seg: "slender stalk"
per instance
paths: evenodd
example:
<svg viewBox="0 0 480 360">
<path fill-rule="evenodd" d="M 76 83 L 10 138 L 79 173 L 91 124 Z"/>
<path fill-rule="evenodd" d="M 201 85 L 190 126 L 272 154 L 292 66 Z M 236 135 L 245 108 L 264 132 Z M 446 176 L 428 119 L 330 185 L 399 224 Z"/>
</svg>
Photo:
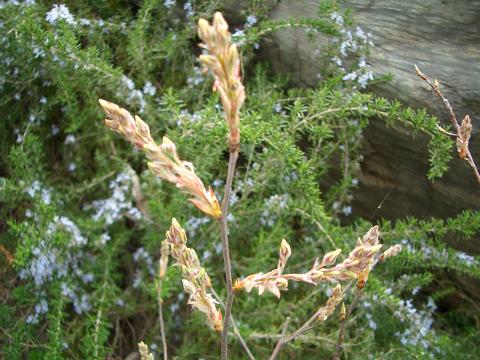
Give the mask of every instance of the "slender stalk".
<svg viewBox="0 0 480 360">
<path fill-rule="evenodd" d="M 279 353 L 284 343 L 286 333 L 290 319 L 288 316 L 287 318 L 283 326 L 283 327 L 280 339 L 278 341 L 269 359 L 270 360 L 275 360 Z"/>
<path fill-rule="evenodd" d="M 163 351 L 163 356 L 164 360 L 168 359 L 167 345 L 165 331 L 163 316 L 163 301 L 161 297 L 161 292 L 163 283 L 163 279 L 159 278 L 157 284 L 157 295 L 158 311 L 158 315 L 160 327 L 160 332 L 162 341 Z"/>
<path fill-rule="evenodd" d="M 242 336 L 239 330 L 233 315 L 230 316 L 232 317 L 230 317 L 234 331 L 234 332 L 238 339 L 241 345 L 247 354 L 250 359 L 251 360 L 255 360 L 255 358 L 248 346 L 248 345 L 245 340 Z M 225 304 L 212 287 L 211 291 L 214 296 L 218 302 L 219 302 L 223 309 L 225 309 Z"/>
<path fill-rule="evenodd" d="M 228 235 L 228 226 L 227 221 L 229 206 L 229 202 L 236 163 L 238 158 L 238 149 L 231 149 L 229 157 L 228 169 L 224 195 L 222 206 L 222 215 L 219 220 L 220 224 L 221 235 L 225 272 L 227 292 L 227 298 L 225 308 L 225 314 L 223 322 L 223 328 L 221 336 L 221 360 L 228 360 L 228 330 L 230 321 L 234 295 L 232 277 L 232 273 L 229 250 Z"/>
<path fill-rule="evenodd" d="M 340 328 L 337 342 L 336 346 L 336 350 L 333 356 L 333 360 L 340 360 L 343 348 L 343 345 L 347 320 L 350 316 L 354 308 L 357 304 L 364 292 L 364 287 L 357 286 L 355 290 L 354 297 L 352 301 L 347 310 L 345 318 L 340 322 Z"/>
</svg>

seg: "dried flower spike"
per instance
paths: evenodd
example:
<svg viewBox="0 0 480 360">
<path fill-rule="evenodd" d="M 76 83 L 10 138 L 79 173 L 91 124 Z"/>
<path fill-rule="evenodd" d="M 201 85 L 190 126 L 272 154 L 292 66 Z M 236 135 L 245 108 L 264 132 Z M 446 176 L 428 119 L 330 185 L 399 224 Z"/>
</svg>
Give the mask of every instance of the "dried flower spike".
<svg viewBox="0 0 480 360">
<path fill-rule="evenodd" d="M 162 144 L 157 145 L 151 136 L 148 125 L 137 115 L 134 119 L 130 113 L 126 110 L 113 103 L 100 99 L 99 102 L 106 113 L 105 125 L 122 136 L 145 153 L 149 161 L 148 165 L 151 171 L 163 179 L 175 184 L 181 190 L 192 197 L 188 200 L 205 213 L 215 218 L 219 218 L 221 214 L 220 204 L 215 196 L 211 187 L 207 190 L 202 182 L 195 173 L 192 163 L 180 160 L 177 153 L 175 144 L 164 136 Z"/>
<path fill-rule="evenodd" d="M 199 59 L 213 74 L 215 78 L 214 86 L 214 90 L 218 91 L 223 105 L 227 122 L 230 130 L 229 138 L 230 150 L 237 150 L 240 142 L 239 117 L 239 111 L 245 99 L 245 91 L 241 80 L 240 71 L 240 59 L 236 45 L 232 44 L 230 32 L 228 30 L 228 26 L 221 13 L 216 12 L 211 26 L 205 19 L 200 19 L 198 23 L 198 35 L 203 42 L 200 46 L 208 51 L 208 54 L 201 55 Z"/>
<path fill-rule="evenodd" d="M 187 240 L 185 232 L 178 223 L 176 219 L 172 219 L 172 224 L 170 229 L 166 234 L 166 240 L 170 247 L 172 257 L 176 260 L 176 265 L 180 267 L 184 278 L 182 281 L 184 289 L 190 296 L 188 303 L 207 316 L 207 322 L 214 330 L 218 332 L 222 331 L 222 312 L 216 308 L 217 301 L 206 290 L 211 287 L 210 279 L 205 269 L 201 267 L 197 254 L 194 250 L 186 246 Z"/>
<path fill-rule="evenodd" d="M 340 249 L 327 253 L 323 258 L 321 262 L 316 258 L 311 270 L 306 273 L 300 274 L 283 274 L 286 263 L 291 253 L 290 247 L 286 241 L 282 239 L 279 262 L 277 268 L 265 274 L 261 273 L 254 274 L 235 282 L 234 289 L 238 291 L 244 289 L 249 293 L 253 288 L 257 288 L 260 295 L 265 291 L 269 291 L 279 298 L 280 292 L 288 289 L 288 280 L 304 282 L 316 285 L 321 282 L 331 282 L 358 279 L 359 282 L 363 283 L 367 280 L 370 267 L 382 247 L 378 240 L 379 236 L 378 226 L 373 226 L 366 234 L 363 238 L 358 240 L 356 246 L 344 261 L 334 266 L 336 260 L 341 251 Z M 401 248 L 397 247 L 393 247 L 387 250 L 387 256 L 393 256 L 397 254 Z M 333 266 L 329 268 L 326 266 Z"/>
</svg>

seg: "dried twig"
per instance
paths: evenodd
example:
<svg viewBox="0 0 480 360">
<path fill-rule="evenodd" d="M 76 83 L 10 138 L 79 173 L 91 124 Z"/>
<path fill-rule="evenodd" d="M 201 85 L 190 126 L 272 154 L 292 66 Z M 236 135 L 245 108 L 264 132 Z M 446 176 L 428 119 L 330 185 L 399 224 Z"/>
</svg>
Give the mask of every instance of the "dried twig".
<svg viewBox="0 0 480 360">
<path fill-rule="evenodd" d="M 235 320 L 233 316 L 231 314 L 231 321 L 234 331 L 234 333 L 237 337 L 241 345 L 247 354 L 250 359 L 251 360 L 255 360 L 255 358 L 248 346 L 245 340 L 241 334 Z M 222 307 L 224 310 L 225 308 L 225 304 L 220 297 L 215 291 L 212 287 L 211 291 L 213 295 Z"/>
<path fill-rule="evenodd" d="M 438 81 L 436 79 L 433 84 L 426 75 L 415 65 L 415 68 L 417 76 L 427 83 L 433 91 L 442 101 L 449 114 L 449 119 L 452 125 L 455 130 L 455 134 L 450 133 L 439 126 L 440 131 L 450 136 L 455 136 L 456 138 L 457 151 L 460 158 L 466 161 L 472 169 L 476 178 L 478 183 L 480 183 L 480 174 L 468 147 L 469 145 L 469 140 L 471 136 L 472 128 L 470 116 L 466 115 L 460 124 L 459 124 L 454 111 L 448 100 L 441 91 Z"/>
<path fill-rule="evenodd" d="M 286 332 L 287 331 L 290 320 L 290 319 L 288 316 L 283 326 L 281 336 L 278 341 L 269 359 L 270 360 L 275 360 L 279 353 L 284 343 Z"/>
<path fill-rule="evenodd" d="M 149 127 L 138 115 L 134 117 L 126 110 L 113 103 L 100 99 L 99 102 L 106 114 L 105 125 L 113 131 L 118 133 L 140 150 L 144 152 L 149 161 L 148 165 L 151 171 L 162 179 L 174 184 L 185 193 L 190 196 L 189 201 L 206 214 L 216 219 L 221 216 L 220 206 L 218 201 L 215 196 L 211 187 L 207 189 L 195 173 L 193 165 L 189 162 L 183 161 L 179 158 L 175 144 L 165 136 L 160 146 L 155 142 L 151 135 Z"/>
<path fill-rule="evenodd" d="M 161 296 L 163 282 L 166 272 L 168 263 L 169 253 L 169 245 L 165 239 L 162 243 L 160 259 L 159 260 L 158 278 L 157 283 L 157 295 L 158 313 L 160 329 L 161 337 L 162 341 L 163 353 L 164 360 L 168 360 L 168 355 L 165 329 L 163 317 L 163 300 Z"/>
</svg>

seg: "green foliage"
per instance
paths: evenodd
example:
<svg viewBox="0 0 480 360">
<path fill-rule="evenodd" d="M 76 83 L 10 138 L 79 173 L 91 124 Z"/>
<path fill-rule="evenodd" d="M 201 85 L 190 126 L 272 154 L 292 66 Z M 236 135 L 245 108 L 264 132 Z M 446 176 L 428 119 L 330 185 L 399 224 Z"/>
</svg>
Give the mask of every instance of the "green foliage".
<svg viewBox="0 0 480 360">
<path fill-rule="evenodd" d="M 14 255 L 12 266 L 1 252 L 0 356 L 9 359 L 98 359 L 127 357 L 143 339 L 160 359 L 161 353 L 155 284 L 160 244 L 173 216 L 179 220 L 212 279 L 214 289 L 225 298 L 217 224 L 202 216 L 173 185 L 160 181 L 147 171 L 142 155 L 104 128 L 98 98 L 115 101 L 142 117 L 149 124 L 155 140 L 167 135 L 176 143 L 181 157 L 192 162 L 201 179 L 220 195 L 225 177 L 228 152 L 225 123 L 217 94 L 211 92 L 211 80 L 201 73 L 194 56 L 198 51 L 194 25 L 199 17 L 210 17 L 222 2 L 194 0 L 191 14 L 181 4 L 169 8 L 167 1 L 148 0 L 140 3 L 78 1 L 69 6 L 77 25 L 64 20 L 46 21 L 46 12 L 53 10 L 50 2 L 25 5 L 6 4 L 0 10 L 3 39 L 0 45 L 1 98 L 0 107 L 4 119 L 0 124 L 0 244 Z M 414 110 L 358 90 L 335 65 L 327 67 L 322 82 L 313 90 L 289 88 L 287 80 L 270 74 L 267 64 L 257 63 L 254 45 L 271 32 L 296 26 L 336 38 L 341 35 L 339 25 L 332 20 L 332 11 L 340 11 L 335 1 L 322 2 L 318 19 L 290 19 L 282 22 L 266 20 L 267 6 L 252 0 L 243 16 L 256 15 L 258 22 L 246 28 L 244 46 L 247 99 L 241 115 L 242 144 L 229 221 L 234 274 L 237 278 L 276 267 L 280 239 L 288 239 L 293 251 L 288 267 L 292 272 L 308 270 L 316 257 L 340 247 L 346 254 L 371 225 L 360 218 L 347 227 L 340 222 L 347 216 L 362 155 L 361 133 L 371 121 L 383 120 L 388 126 L 408 127 L 416 135 L 429 137 L 430 180 L 445 173 L 454 143 L 438 131 L 435 119 L 422 110 Z M 461 347 L 465 358 L 475 358 L 478 312 L 472 296 L 457 285 L 452 275 L 480 279 L 479 259 L 455 250 L 455 241 L 472 238 L 480 233 L 480 212 L 468 210 L 451 219 L 408 219 L 381 223 L 383 241 L 387 246 L 402 242 L 406 248 L 398 257 L 378 266 L 369 280 L 365 297 L 347 331 L 345 358 L 456 358 Z M 235 300 L 234 315 L 242 335 L 258 357 L 267 357 L 276 341 L 268 336 L 280 333 L 285 317 L 291 317 L 290 330 L 301 325 L 327 298 L 329 284 L 320 286 L 294 285 L 278 302 L 270 296 L 240 293 Z M 218 338 L 186 304 L 179 270 L 170 266 L 162 288 L 168 344 L 172 355 L 182 359 L 218 357 Z M 331 357 L 339 328 L 335 316 L 282 350 L 281 358 L 319 359 Z M 134 174 L 139 178 L 149 217 L 139 214 L 140 202 L 132 193 Z M 453 293 L 463 300 L 456 307 L 436 312 L 434 308 Z M 232 358 L 244 358 L 244 351 L 232 337 Z M 353 26 L 353 17 L 343 13 L 346 26 Z"/>
</svg>

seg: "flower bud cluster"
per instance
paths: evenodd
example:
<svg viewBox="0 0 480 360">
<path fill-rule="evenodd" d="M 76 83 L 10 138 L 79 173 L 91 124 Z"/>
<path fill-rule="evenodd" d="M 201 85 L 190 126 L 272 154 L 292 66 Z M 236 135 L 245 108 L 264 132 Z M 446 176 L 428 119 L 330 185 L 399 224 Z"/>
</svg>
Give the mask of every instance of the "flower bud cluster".
<svg viewBox="0 0 480 360">
<path fill-rule="evenodd" d="M 105 123 L 107 127 L 121 135 L 139 149 L 145 153 L 149 161 L 148 165 L 151 171 L 161 178 L 174 184 L 185 193 L 192 197 L 188 200 L 205 213 L 215 218 L 219 218 L 221 215 L 220 205 L 211 187 L 207 190 L 202 182 L 195 173 L 193 165 L 188 162 L 180 160 L 178 156 L 175 144 L 165 136 L 161 145 L 157 145 L 151 136 L 149 126 L 138 116 L 133 117 L 128 111 L 113 103 L 103 100 L 98 100 L 106 113 Z"/>
<path fill-rule="evenodd" d="M 154 360 L 153 354 L 150 351 L 148 347 L 145 343 L 141 342 L 138 345 L 140 355 L 140 359 L 143 360 Z"/>
<path fill-rule="evenodd" d="M 178 223 L 176 219 L 172 219 L 172 224 L 169 231 L 166 234 L 166 242 L 169 243 L 171 256 L 176 260 L 176 265 L 180 267 L 184 278 L 182 281 L 184 289 L 190 296 L 188 302 L 192 307 L 205 314 L 207 318 L 207 322 L 214 330 L 219 332 L 223 330 L 222 321 L 222 312 L 216 308 L 216 301 L 207 290 L 211 287 L 211 281 L 205 269 L 201 267 L 197 254 L 194 250 L 186 246 L 187 240 L 186 234 L 184 230 Z"/>
</svg>

